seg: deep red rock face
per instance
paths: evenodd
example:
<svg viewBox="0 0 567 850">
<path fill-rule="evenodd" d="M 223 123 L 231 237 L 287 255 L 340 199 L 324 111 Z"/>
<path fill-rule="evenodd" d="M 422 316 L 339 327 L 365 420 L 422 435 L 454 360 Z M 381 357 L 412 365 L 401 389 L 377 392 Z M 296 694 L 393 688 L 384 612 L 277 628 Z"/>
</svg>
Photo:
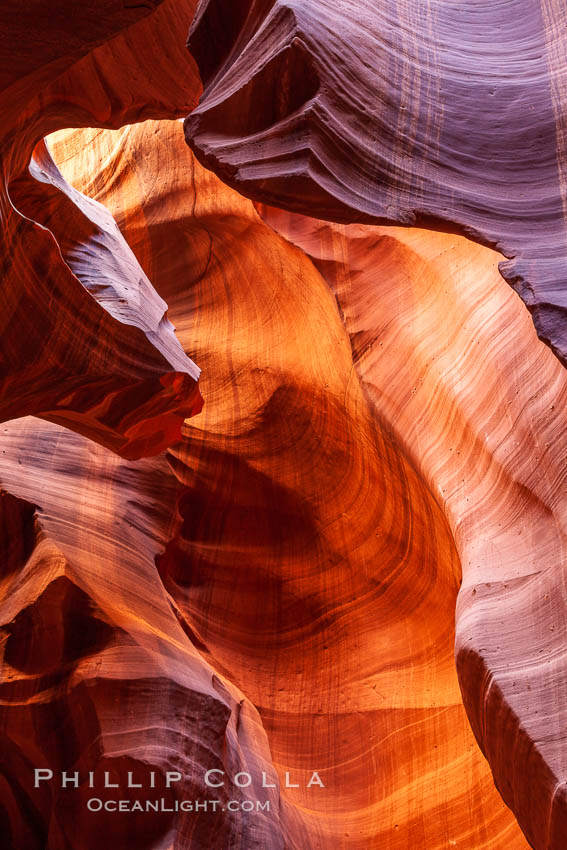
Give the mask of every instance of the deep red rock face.
<svg viewBox="0 0 567 850">
<path fill-rule="evenodd" d="M 193 9 L 189 3 L 136 25 L 123 36 L 115 33 L 152 10 L 157 3 L 134 5 L 114 2 L 82 4 L 80 11 L 34 2 L 20 15 L 8 4 L 3 6 L 5 46 L 18 44 L 26 31 L 26 47 L 2 63 L 7 78 L 0 99 L 5 117 L 0 139 L 2 182 L 0 205 L 3 237 L 2 254 L 0 394 L 0 414 L 3 420 L 33 414 L 66 425 L 129 458 L 158 454 L 179 437 L 182 421 L 199 410 L 202 403 L 196 384 L 200 370 L 185 356 L 166 317 L 167 306 L 153 289 L 108 212 L 66 184 L 40 138 L 57 127 L 88 124 L 114 125 L 156 114 L 181 114 L 194 105 L 199 86 L 189 56 L 185 60 L 186 75 L 171 87 L 172 62 L 184 51 L 178 47 L 164 62 L 156 49 L 152 85 L 145 84 L 146 67 L 137 56 L 136 44 L 155 39 L 176 45 Z M 156 94 L 163 86 L 166 96 Z"/>
<path fill-rule="evenodd" d="M 564 557 L 566 338 L 563 317 L 564 10 L 555 3 L 392 3 L 261 0 L 93 3 L 4 5 L 0 100 L 5 118 L 0 129 L 2 260 L 0 287 L 0 551 L 2 555 L 0 720 L 2 845 L 13 850 L 190 850 L 527 850 L 563 850 L 567 847 Z M 116 799 L 128 799 L 128 811 L 111 811 Z M 225 784 L 207 785 L 210 770 Z"/>
</svg>

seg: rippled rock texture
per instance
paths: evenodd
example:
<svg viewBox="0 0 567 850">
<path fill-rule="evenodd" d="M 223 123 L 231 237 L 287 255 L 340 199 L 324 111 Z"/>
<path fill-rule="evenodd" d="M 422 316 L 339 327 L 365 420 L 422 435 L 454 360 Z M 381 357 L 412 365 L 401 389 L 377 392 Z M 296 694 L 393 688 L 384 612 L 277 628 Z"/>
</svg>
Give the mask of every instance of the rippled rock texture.
<svg viewBox="0 0 567 850">
<path fill-rule="evenodd" d="M 446 850 L 563 850 L 567 846 L 564 569 L 566 345 L 563 296 L 563 11 L 558 3 L 391 3 L 264 0 L 140 3 L 89 0 L 86 4 L 4 4 L 0 212 L 2 216 L 0 546 L 2 552 L 0 726 L 3 843 L 7 848 L 205 850 Z M 89 770 L 125 785 L 129 775 L 153 782 L 170 809 L 181 799 L 219 799 L 218 812 L 89 813 Z M 63 790 L 57 781 L 34 788 L 35 768 L 80 773 L 80 788 Z M 203 780 L 208 769 L 223 770 L 227 784 L 212 793 Z M 238 773 L 253 777 L 246 788 L 234 784 Z M 307 785 L 314 770 L 325 787 Z"/>
<path fill-rule="evenodd" d="M 2 240 L 0 416 L 4 420 L 32 414 L 63 424 L 130 458 L 158 453 L 178 437 L 184 418 L 198 411 L 202 403 L 196 384 L 200 370 L 184 355 L 166 315 L 167 306 L 150 284 L 109 213 L 65 184 L 41 138 L 58 127 L 100 125 L 113 126 L 152 115 L 181 115 L 194 105 L 199 86 L 189 56 L 176 69 L 176 61 L 184 52 L 176 46 L 193 12 L 188 4 L 169 4 L 148 22 L 142 20 L 123 35 L 114 34 L 151 11 L 153 5 L 91 2 L 82 4 L 38 2 L 28 4 L 2 3 L 3 44 L 0 101 L 3 117 L 0 142 Z M 137 54 L 140 45 L 155 46 L 172 41 L 174 55 L 163 61 L 157 48 L 152 62 L 152 86 L 147 83 L 147 66 Z M 175 68 L 180 82 L 170 85 Z"/>
<path fill-rule="evenodd" d="M 188 42 L 205 84 L 204 98 L 186 122 L 187 139 L 203 163 L 215 169 L 226 181 L 252 198 L 322 218 L 348 222 L 395 222 L 455 228 L 504 253 L 501 271 L 527 304 L 538 332 L 565 363 L 567 359 L 566 302 L 565 162 L 567 141 L 564 102 L 567 47 L 566 13 L 562 0 L 451 1 L 396 0 L 390 3 L 367 0 L 249 0 L 234 5 L 230 0 L 206 0 L 199 5 Z"/>
</svg>

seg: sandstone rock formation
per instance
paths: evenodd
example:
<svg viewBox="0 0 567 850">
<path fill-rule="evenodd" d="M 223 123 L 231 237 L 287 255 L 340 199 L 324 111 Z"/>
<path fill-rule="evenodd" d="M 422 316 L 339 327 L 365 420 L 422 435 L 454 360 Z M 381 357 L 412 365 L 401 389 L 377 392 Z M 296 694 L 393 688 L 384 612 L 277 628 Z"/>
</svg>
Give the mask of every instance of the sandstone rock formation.
<svg viewBox="0 0 567 850">
<path fill-rule="evenodd" d="M 567 382 L 564 370 L 538 341 L 516 296 L 501 285 L 497 272 L 498 256 L 461 238 L 415 230 L 332 225 L 267 209 L 263 216 L 310 255 L 335 293 L 353 345 L 354 363 L 375 409 L 392 424 L 442 505 L 450 525 L 463 568 L 457 611 L 456 655 L 463 699 L 475 734 L 492 767 L 496 783 L 534 847 L 561 847 L 565 842 L 566 815 L 560 789 L 564 776 L 565 711 L 560 696 L 565 667 L 562 649 L 565 611 L 557 586 L 562 582 L 562 563 L 565 540 L 565 471 L 563 452 Z M 441 327 L 451 328 L 451 334 L 438 334 Z"/>
<path fill-rule="evenodd" d="M 328 0 L 252 0 L 234 5 L 230 0 L 206 0 L 199 5 L 188 42 L 205 84 L 204 97 L 186 121 L 186 138 L 202 162 L 217 171 L 229 183 L 252 198 L 302 213 L 344 222 L 385 222 L 454 228 L 498 249 L 507 259 L 500 270 L 531 310 L 538 334 L 567 363 L 565 276 L 567 243 L 564 226 L 567 128 L 564 105 L 567 35 L 564 3 L 554 0 L 531 3 L 520 0 L 465 2 L 398 0 L 392 3 L 352 0 L 338 4 Z"/>
<path fill-rule="evenodd" d="M 181 524 L 157 562 L 163 582 L 185 617 L 192 640 L 218 673 L 237 685 L 259 709 L 283 784 L 286 770 L 302 777 L 319 768 L 326 790 L 283 789 L 285 838 L 289 846 L 355 848 L 477 846 L 526 847 L 498 798 L 467 727 L 453 666 L 453 615 L 460 568 L 452 539 L 420 460 L 412 457 L 391 409 L 378 409 L 365 395 L 365 378 L 345 330 L 345 305 L 334 301 L 330 289 L 334 283 L 305 243 L 300 251 L 273 232 L 276 226 L 291 238 L 274 211 L 262 210 L 266 225 L 251 203 L 225 187 L 184 151 L 178 122 L 148 123 L 114 132 L 79 131 L 57 135 L 49 144 L 67 179 L 111 209 L 144 269 L 166 302 L 182 344 L 203 369 L 201 384 L 206 406 L 185 428 L 185 440 L 168 452 L 170 467 L 183 488 L 176 504 Z M 497 304 L 510 302 L 530 329 L 528 317 L 496 272 L 497 256 L 462 239 L 415 231 L 427 245 L 448 238 L 447 251 L 456 243 L 480 292 L 491 282 L 497 287 Z M 406 262 L 401 280 L 393 276 L 400 242 L 381 239 L 382 255 L 394 264 L 383 271 L 381 286 L 364 289 L 378 315 L 423 277 L 422 265 Z M 425 301 L 423 317 L 440 347 L 447 343 Z M 537 339 L 533 344 L 551 367 L 564 371 Z M 444 281 L 458 294 L 464 287 L 448 267 Z M 165 156 L 176 163 L 176 170 L 158 169 Z M 394 346 L 390 363 L 399 371 L 399 353 Z M 395 393 L 401 405 L 413 386 Z M 452 456 L 444 443 L 433 456 Z M 440 436 L 454 437 L 439 420 Z M 159 194 L 151 177 L 160 172 Z M 374 229 L 358 228 L 371 239 Z M 455 347 L 468 346 L 459 335 Z M 374 282 L 374 262 L 367 270 Z M 416 312 L 422 303 L 416 290 Z"/>
<path fill-rule="evenodd" d="M 108 213 L 66 185 L 43 146 L 42 136 L 55 129 L 71 125 L 114 125 L 156 114 L 181 114 L 195 104 L 198 86 L 188 58 L 185 80 L 180 65 L 177 85 L 171 90 L 169 73 L 180 49 L 161 66 L 157 49 L 154 67 L 155 89 L 166 88 L 173 100 L 159 96 L 145 83 L 147 69 L 136 57 L 136 41 L 147 42 L 149 36 L 176 44 L 193 8 L 185 3 L 149 23 L 143 21 L 123 36 L 109 37 L 151 10 L 152 5 L 89 2 L 72 14 L 72 4 L 26 4 L 26 11 L 18 13 L 10 2 L 2 7 L 5 54 L 0 102 L 5 117 L 0 135 L 2 241 L 0 416 L 4 420 L 32 413 L 66 425 L 127 456 L 137 457 L 161 451 L 179 435 L 182 420 L 200 409 L 201 400 L 195 384 L 200 370 L 185 357 L 165 316 L 167 305 L 155 294 Z M 81 58 L 82 54 L 104 41 L 108 42 Z"/>
<path fill-rule="evenodd" d="M 113 847 L 243 847 L 283 849 L 278 801 L 271 789 L 261 792 L 272 801 L 272 814 L 196 812 L 103 813 L 87 809 L 88 799 L 116 799 L 118 791 L 103 788 L 105 771 L 111 783 L 126 788 L 129 773 L 142 790 L 121 790 L 120 799 L 164 798 L 171 811 L 177 799 L 206 799 L 205 769 L 223 770 L 229 777 L 246 770 L 256 779 L 252 787 L 215 789 L 216 800 L 249 799 L 259 795 L 258 783 L 262 770 L 273 776 L 266 739 L 255 710 L 238 690 L 223 683 L 184 634 L 184 618 L 160 580 L 153 560 L 169 538 L 177 488 L 164 458 L 129 463 L 58 426 L 27 418 L 7 424 L 3 430 L 2 486 L 11 494 L 2 497 L 3 528 L 9 522 L 19 546 L 9 549 L 2 604 L 3 668 L 1 719 L 2 736 L 3 840 L 5 847 L 58 850 L 77 850 Z M 54 772 L 54 781 L 34 786 L 36 767 Z M 71 784 L 77 771 L 79 786 L 61 787 L 60 772 L 65 770 Z M 183 780 L 166 786 L 167 773 L 183 775 Z M 89 770 L 95 774 L 94 790 L 89 785 Z M 148 791 L 152 772 L 156 791 Z"/>
<path fill-rule="evenodd" d="M 372 3 L 194 0 L 139 3 L 92 0 L 83 5 L 3 4 L 6 44 L 0 99 L 7 117 L 0 135 L 2 243 L 0 412 L 4 421 L 0 473 L 0 548 L 3 553 L 1 723 L 3 836 L 9 848 L 159 848 L 163 850 L 445 850 L 563 850 L 567 843 L 564 682 L 565 367 L 562 84 L 564 30 L 559 3 Z M 166 803 L 213 798 L 222 804 L 218 812 L 90 813 L 88 771 L 126 783 L 129 775 L 153 782 Z M 224 771 L 227 784 L 211 793 L 203 776 L 211 768 Z M 80 772 L 80 788 L 61 788 L 60 771 Z M 35 767 L 52 770 L 56 780 L 34 788 Z M 238 773 L 252 776 L 249 787 L 236 784 Z M 119 796 L 148 798 L 147 788 Z M 325 787 L 307 785 L 315 770 Z M 167 789 L 168 771 L 181 777 Z"/>
</svg>

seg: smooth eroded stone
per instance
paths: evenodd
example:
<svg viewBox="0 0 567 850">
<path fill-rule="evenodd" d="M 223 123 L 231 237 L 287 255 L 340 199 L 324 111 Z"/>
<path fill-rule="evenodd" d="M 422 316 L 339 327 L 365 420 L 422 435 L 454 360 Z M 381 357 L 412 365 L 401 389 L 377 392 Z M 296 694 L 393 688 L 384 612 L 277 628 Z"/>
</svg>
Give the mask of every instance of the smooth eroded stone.
<svg viewBox="0 0 567 850">
<path fill-rule="evenodd" d="M 193 15 L 193 0 L 175 4 L 168 2 L 147 18 L 160 3 L 119 3 L 114 0 L 91 1 L 72 11 L 69 4 L 31 3 L 17 14 L 10 3 L 4 4 L 3 73 L 0 89 L 3 124 L 0 134 L 0 208 L 2 233 L 0 299 L 0 420 L 32 414 L 63 424 L 129 458 L 156 454 L 179 438 L 182 422 L 202 408 L 197 367 L 182 351 L 167 316 L 167 305 L 157 294 L 105 208 L 71 188 L 61 176 L 41 138 L 51 130 L 71 125 L 116 125 L 150 116 L 176 117 L 194 106 L 200 89 L 194 63 L 183 48 L 183 35 Z"/>
<path fill-rule="evenodd" d="M 230 0 L 205 0 L 199 6 L 187 44 L 198 64 L 205 88 L 201 103 L 186 119 L 186 138 L 199 160 L 247 197 L 293 211 L 339 222 L 397 223 L 460 231 L 506 256 L 499 269 L 530 309 L 538 335 L 567 364 L 567 241 L 565 223 L 567 141 L 564 84 L 567 44 L 565 8 L 562 0 L 479 2 L 345 0 L 248 0 L 234 5 Z"/>
<path fill-rule="evenodd" d="M 141 850 L 159 847 L 245 847 L 254 850 L 284 850 L 277 777 L 258 713 L 248 700 L 196 650 L 183 627 L 183 615 L 158 576 L 155 561 L 175 529 L 175 505 L 180 489 L 164 457 L 129 462 L 67 429 L 29 417 L 3 425 L 0 464 L 0 528 L 21 537 L 8 553 L 10 572 L 3 566 L 3 592 L 0 609 L 2 667 L 0 716 L 2 821 L 2 843 L 11 850 L 105 850 L 110 847 Z M 218 809 L 182 810 L 181 801 L 218 800 Z M 98 803 L 129 800 L 130 811 L 97 811 Z M 270 804 L 267 811 L 241 810 L 240 803 L 257 799 Z M 206 772 L 213 769 L 225 784 L 213 789 L 206 784 Z M 251 776 L 250 786 L 240 788 L 235 780 L 239 771 Z M 137 811 L 133 803 L 145 806 L 147 801 L 159 801 L 159 810 Z M 35 770 L 50 771 L 45 780 L 36 783 Z M 273 787 L 262 788 L 262 772 Z M 230 812 L 228 800 L 235 800 L 239 808 Z M 167 783 L 167 773 L 180 777 Z"/>
<path fill-rule="evenodd" d="M 75 131 L 58 134 L 50 144 L 67 180 L 111 209 L 143 268 L 167 302 L 180 339 L 203 368 L 201 386 L 207 405 L 184 426 L 184 438 L 168 452 L 169 465 L 181 488 L 175 509 L 179 522 L 157 562 L 161 579 L 183 614 L 186 633 L 204 658 L 239 688 L 259 709 L 281 785 L 282 815 L 286 845 L 298 850 L 323 850 L 335 844 L 353 850 L 444 849 L 448 846 L 526 849 L 526 841 L 493 786 L 491 775 L 468 726 L 454 666 L 454 609 L 461 574 L 458 556 L 438 493 L 423 469 L 431 452 L 438 461 L 448 453 L 451 374 L 435 373 L 444 402 L 438 412 L 439 444 L 431 448 L 420 428 L 422 452 L 410 452 L 392 409 L 375 407 L 353 348 L 350 324 L 329 278 L 304 243 L 299 248 L 275 233 L 276 222 L 262 219 L 253 205 L 196 163 L 184 145 L 180 122 L 150 122 L 113 132 Z M 393 315 L 397 290 L 415 292 L 414 322 L 426 348 L 446 345 L 445 327 L 426 301 L 420 314 L 421 264 L 400 264 L 403 274 L 360 291 L 371 321 Z M 494 282 L 514 304 L 535 336 L 519 302 L 496 274 L 497 255 L 461 239 L 462 264 L 470 254 L 469 275 L 478 287 Z M 416 377 L 407 365 L 408 350 L 389 349 L 388 368 L 401 379 L 392 403 L 411 399 Z M 459 324 L 451 357 L 469 352 L 470 340 Z M 400 260 L 397 239 L 381 240 L 384 262 Z M 174 164 L 155 185 L 151 178 L 166 157 Z M 305 787 L 313 769 L 319 770 L 325 789 Z M 416 231 L 434 249 L 439 235 Z M 536 342 L 560 375 L 563 370 L 548 350 Z M 286 771 L 300 787 L 285 789 Z M 437 291 L 449 285 L 430 274 Z M 409 350 L 420 349 L 407 331 Z"/>
</svg>

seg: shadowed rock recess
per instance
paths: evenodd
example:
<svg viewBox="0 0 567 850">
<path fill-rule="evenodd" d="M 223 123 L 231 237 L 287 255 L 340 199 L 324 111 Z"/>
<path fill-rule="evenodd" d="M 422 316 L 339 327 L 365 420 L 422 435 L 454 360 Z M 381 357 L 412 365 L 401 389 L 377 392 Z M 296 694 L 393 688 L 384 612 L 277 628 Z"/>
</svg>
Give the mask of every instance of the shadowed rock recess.
<svg viewBox="0 0 567 850">
<path fill-rule="evenodd" d="M 9 850 L 488 850 L 564 850 L 567 846 L 567 616 L 564 567 L 567 551 L 567 299 L 566 174 L 567 12 L 560 0 L 344 0 L 84 0 L 0 1 L 0 173 L 0 430 L 1 674 L 0 685 L 0 843 Z"/>
</svg>

